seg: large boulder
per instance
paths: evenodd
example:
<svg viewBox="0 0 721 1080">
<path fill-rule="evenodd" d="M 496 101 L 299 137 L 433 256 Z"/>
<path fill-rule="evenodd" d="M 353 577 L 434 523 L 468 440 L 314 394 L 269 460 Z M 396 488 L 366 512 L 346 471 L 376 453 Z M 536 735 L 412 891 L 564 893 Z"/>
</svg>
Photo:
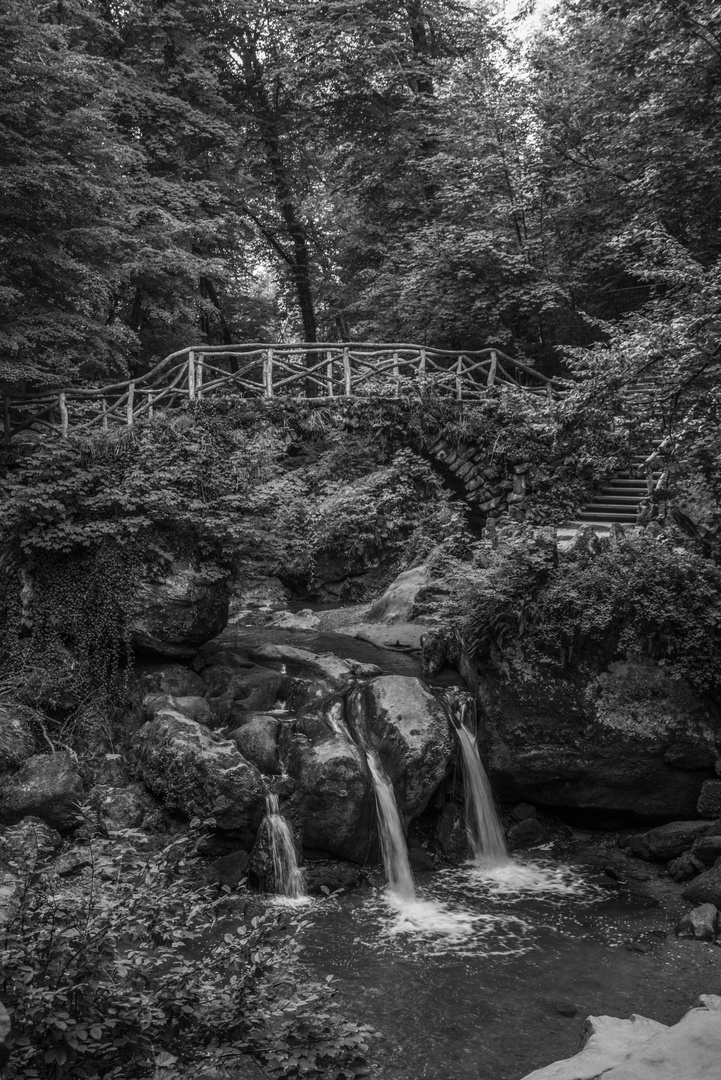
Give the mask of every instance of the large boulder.
<svg viewBox="0 0 721 1080">
<path fill-rule="evenodd" d="M 81 821 L 80 806 L 83 796 L 83 786 L 75 755 L 67 751 L 47 755 L 35 755 L 27 760 L 20 770 L 4 780 L 0 796 L 0 824 L 16 824 L 25 817 L 31 815 L 39 818 L 52 828 L 61 831 L 71 829 Z"/>
<path fill-rule="evenodd" d="M 667 823 L 630 838 L 629 845 L 633 854 L 645 859 L 669 860 L 678 856 L 691 847 L 700 838 L 711 831 L 713 823 L 704 821 L 679 821 Z"/>
<path fill-rule="evenodd" d="M 276 716 L 258 715 L 251 718 L 240 727 L 227 735 L 232 740 L 246 759 L 256 765 L 261 772 L 271 774 L 279 774 L 283 771 L 278 758 L 277 738 L 280 722 Z"/>
<path fill-rule="evenodd" d="M 156 714 L 169 708 L 208 726 L 212 726 L 213 717 L 210 705 L 204 697 L 195 695 L 191 696 L 181 696 L 164 693 L 147 694 L 143 701 L 143 714 L 145 719 L 152 719 Z"/>
<path fill-rule="evenodd" d="M 332 653 L 317 654 L 307 650 L 284 644 L 265 644 L 251 651 L 250 657 L 259 664 L 299 679 L 311 679 L 324 683 L 336 692 L 345 689 L 353 682 L 354 674 L 349 664 Z"/>
<path fill-rule="evenodd" d="M 247 716 L 264 712 L 275 707 L 278 701 L 286 702 L 294 690 L 294 680 L 280 670 L 256 663 L 240 653 L 233 650 L 210 646 L 200 651 L 195 663 L 200 673 L 206 696 L 219 723 L 230 727 L 239 726 Z"/>
<path fill-rule="evenodd" d="M 340 725 L 332 726 L 321 717 L 304 721 L 302 730 L 289 731 L 283 728 L 281 754 L 287 770 L 295 782 L 295 790 L 288 802 L 288 809 L 298 826 L 303 846 L 323 854 L 362 863 L 366 861 L 372 841 L 374 816 L 372 788 L 364 756 Z M 340 713 L 340 705 L 333 707 L 337 717 Z"/>
<path fill-rule="evenodd" d="M 712 995 L 701 997 L 704 1006 L 691 1009 L 676 1025 L 669 1026 L 635 1014 L 626 1020 L 608 1016 L 591 1016 L 586 1021 L 585 1036 L 581 1051 L 574 1056 L 527 1074 L 524 1080 L 609 1080 L 716 1080 L 721 1054 L 721 999 Z"/>
<path fill-rule="evenodd" d="M 171 663 L 144 672 L 140 679 L 144 694 L 167 694 L 184 697 L 193 696 L 203 696 L 206 688 L 202 678 L 191 668 L 184 665 Z"/>
<path fill-rule="evenodd" d="M 35 753 L 35 742 L 31 726 L 34 713 L 29 709 L 20 705 L 10 704 L 0 704 L 0 774 L 15 770 Z"/>
<path fill-rule="evenodd" d="M 712 867 L 696 877 L 686 886 L 683 892 L 684 898 L 696 904 L 712 904 L 721 910 L 721 858 Z"/>
<path fill-rule="evenodd" d="M 39 865 L 49 860 L 61 847 L 62 839 L 59 833 L 37 817 L 29 816 L 24 818 L 17 824 L 5 828 L 0 835 L 0 861 L 10 864 L 24 872 L 32 872 Z"/>
<path fill-rule="evenodd" d="M 360 737 L 365 738 L 378 753 L 385 769 L 393 784 L 399 809 L 407 823 L 422 812 L 445 775 L 450 759 L 453 745 L 448 717 L 443 706 L 419 679 L 394 675 L 377 677 L 354 690 L 349 702 L 353 723 Z"/>
<path fill-rule="evenodd" d="M 160 816 L 158 804 L 141 783 L 135 783 L 122 787 L 117 787 L 110 785 L 98 785 L 89 792 L 89 801 L 99 813 L 104 825 L 111 835 L 125 829 L 138 829 L 147 822 L 157 822 Z"/>
<path fill-rule="evenodd" d="M 265 789 L 258 770 L 242 756 L 232 741 L 216 739 L 208 728 L 172 709 L 165 709 L 144 725 L 139 732 L 139 759 L 143 779 L 150 790 L 162 799 L 168 810 L 181 812 L 189 816 L 213 816 L 219 829 L 245 835 L 255 832 L 263 815 Z"/>
<path fill-rule="evenodd" d="M 501 800 L 520 800 L 571 810 L 591 823 L 614 824 L 634 819 L 663 821 L 694 818 L 702 784 L 711 774 L 718 755 L 721 733 L 703 701 L 681 680 L 672 679 L 658 665 L 640 661 L 612 662 L 600 668 L 590 661 L 563 668 L 557 656 L 525 655 L 520 647 L 509 648 L 480 674 L 464 659 L 462 672 L 476 688 L 482 715 L 482 747 L 496 794 Z"/>
<path fill-rule="evenodd" d="M 225 628 L 228 619 L 229 595 L 227 581 L 208 578 L 188 560 L 176 560 L 164 576 L 156 577 L 149 575 L 140 578 L 135 586 L 134 608 L 137 613 L 133 616 L 130 626 L 134 646 L 140 651 L 176 658 L 192 658 L 201 644 L 216 636 Z"/>
<path fill-rule="evenodd" d="M 424 564 L 400 573 L 378 600 L 374 602 L 365 616 L 367 621 L 393 624 L 399 622 L 408 622 L 412 620 L 416 598 L 420 590 L 427 586 L 431 579 L 430 568 Z"/>
</svg>

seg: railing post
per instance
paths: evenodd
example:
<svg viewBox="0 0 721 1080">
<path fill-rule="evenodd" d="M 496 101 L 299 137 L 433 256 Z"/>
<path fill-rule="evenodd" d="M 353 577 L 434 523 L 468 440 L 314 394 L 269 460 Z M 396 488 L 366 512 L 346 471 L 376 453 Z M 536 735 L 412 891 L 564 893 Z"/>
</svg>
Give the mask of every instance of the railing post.
<svg viewBox="0 0 721 1080">
<path fill-rule="evenodd" d="M 495 350 L 491 350 L 491 354 L 490 363 L 487 381 L 487 387 L 492 388 L 495 384 L 497 369 L 497 355 Z"/>
<path fill-rule="evenodd" d="M 331 398 L 334 396 L 333 383 L 333 364 L 331 351 L 327 351 L 326 356 L 327 361 L 326 366 L 327 397 Z"/>
<path fill-rule="evenodd" d="M 263 361 L 264 396 L 268 398 L 273 398 L 273 349 L 269 349 L 266 354 Z"/>
<path fill-rule="evenodd" d="M 400 390 L 400 383 L 399 360 L 397 351 L 394 351 L 393 356 L 393 367 L 394 389 L 394 396 L 398 398 Z"/>
<path fill-rule="evenodd" d="M 191 401 L 195 399 L 195 357 L 193 351 L 190 351 L 188 355 L 188 394 Z"/>
<path fill-rule="evenodd" d="M 419 374 L 424 375 L 426 371 L 426 349 L 422 347 L 420 351 Z"/>
<path fill-rule="evenodd" d="M 152 390 L 148 390 L 148 416 L 151 420 L 154 415 L 154 394 Z"/>
<path fill-rule="evenodd" d="M 352 396 L 352 382 L 349 349 L 346 347 L 343 352 L 344 387 L 344 396 L 348 397 Z"/>
<path fill-rule="evenodd" d="M 107 401 L 104 395 L 101 399 L 102 405 L 102 417 L 101 426 L 103 431 L 106 432 L 108 431 L 107 406 Z"/>
<path fill-rule="evenodd" d="M 553 389 L 550 380 L 546 385 L 546 393 L 548 400 L 553 400 Z"/>
<path fill-rule="evenodd" d="M 63 438 L 67 438 L 68 432 L 69 419 L 66 400 L 66 394 L 62 391 L 59 395 L 59 402 L 61 425 L 61 434 Z"/>
<path fill-rule="evenodd" d="M 133 415 L 134 402 L 135 386 L 135 381 L 130 381 L 128 388 L 128 398 L 126 408 L 126 421 L 128 426 L 132 426 L 134 418 Z"/>
<path fill-rule="evenodd" d="M 200 353 L 198 357 L 196 365 L 195 379 L 196 391 L 198 400 L 202 397 L 203 374 L 204 360 L 204 354 Z"/>
<path fill-rule="evenodd" d="M 460 355 L 457 362 L 456 369 L 456 399 L 460 401 L 462 398 L 462 379 L 461 377 L 463 368 L 462 363 L 464 358 Z"/>
</svg>

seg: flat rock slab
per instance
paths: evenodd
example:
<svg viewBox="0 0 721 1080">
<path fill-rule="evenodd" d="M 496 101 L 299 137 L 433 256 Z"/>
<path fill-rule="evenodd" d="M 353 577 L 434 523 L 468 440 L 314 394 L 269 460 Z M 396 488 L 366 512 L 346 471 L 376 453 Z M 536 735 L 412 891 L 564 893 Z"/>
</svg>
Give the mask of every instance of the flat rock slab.
<svg viewBox="0 0 721 1080">
<path fill-rule="evenodd" d="M 404 651 L 420 651 L 421 647 L 420 636 L 434 628 L 428 625 L 416 623 L 396 623 L 390 626 L 369 622 L 365 622 L 337 628 L 338 634 L 346 634 L 368 642 L 380 649 L 396 649 Z"/>
<path fill-rule="evenodd" d="M 586 1023 L 589 1034 L 582 1050 L 572 1058 L 563 1060 L 528 1074 L 523 1080 L 636 1080 L 718 1080 L 721 1057 L 721 1014 L 718 997 L 709 996 L 704 999 L 706 1007 L 692 1009 L 675 1025 L 669 1027 L 650 1019 L 636 1015 L 627 1020 L 607 1016 L 589 1017 Z"/>
</svg>

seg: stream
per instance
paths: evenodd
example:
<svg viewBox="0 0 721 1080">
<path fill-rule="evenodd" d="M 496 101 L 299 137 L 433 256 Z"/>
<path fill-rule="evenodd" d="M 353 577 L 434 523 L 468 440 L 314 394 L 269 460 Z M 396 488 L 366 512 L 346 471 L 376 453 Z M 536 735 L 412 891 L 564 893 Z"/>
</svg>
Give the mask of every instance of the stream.
<svg viewBox="0 0 721 1080">
<path fill-rule="evenodd" d="M 605 876 L 598 860 L 584 860 L 583 847 L 603 848 L 604 836 L 579 835 L 579 856 L 554 857 L 552 846 L 485 866 L 473 863 L 434 872 L 414 873 L 415 888 L 397 888 L 395 896 L 383 884 L 304 903 L 310 924 L 303 932 L 304 961 L 316 978 L 335 977 L 342 1014 L 379 1031 L 371 1049 L 372 1075 L 391 1080 L 519 1080 L 528 1072 L 577 1052 L 587 1014 L 628 1016 L 635 1012 L 674 1024 L 701 993 L 719 993 L 718 955 L 713 948 L 673 937 L 673 925 L 684 906 L 666 878 L 639 890 Z M 383 649 L 336 632 L 282 630 L 235 625 L 222 635 L 227 644 L 285 643 L 377 664 L 388 674 L 421 675 L 418 654 Z M 460 684 L 456 676 L 446 672 L 436 685 Z M 657 868 L 645 865 L 651 880 Z"/>
</svg>

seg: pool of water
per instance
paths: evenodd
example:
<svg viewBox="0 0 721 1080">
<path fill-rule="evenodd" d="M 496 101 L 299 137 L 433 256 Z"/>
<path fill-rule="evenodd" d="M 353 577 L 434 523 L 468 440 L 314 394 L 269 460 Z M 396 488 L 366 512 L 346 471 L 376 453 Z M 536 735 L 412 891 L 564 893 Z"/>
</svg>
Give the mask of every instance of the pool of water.
<svg viewBox="0 0 721 1080">
<path fill-rule="evenodd" d="M 319 976 L 333 975 L 337 980 L 343 1012 L 355 1021 L 369 1023 L 382 1034 L 373 1050 L 374 1075 L 401 1080 L 439 1080 L 451 1077 L 479 1080 L 517 1080 L 531 1070 L 577 1052 L 585 1017 L 590 1014 L 628 1015 L 635 1011 L 669 1024 L 677 1021 L 700 993 L 719 992 L 719 956 L 714 947 L 668 937 L 668 915 L 607 888 L 577 870 L 549 861 L 514 862 L 503 871 L 484 872 L 470 866 L 419 876 L 418 900 L 401 906 L 389 902 L 385 889 L 370 889 L 314 905 L 310 928 L 304 932 L 305 959 Z M 649 953 L 630 952 L 623 943 L 641 937 L 651 944 Z"/>
</svg>

